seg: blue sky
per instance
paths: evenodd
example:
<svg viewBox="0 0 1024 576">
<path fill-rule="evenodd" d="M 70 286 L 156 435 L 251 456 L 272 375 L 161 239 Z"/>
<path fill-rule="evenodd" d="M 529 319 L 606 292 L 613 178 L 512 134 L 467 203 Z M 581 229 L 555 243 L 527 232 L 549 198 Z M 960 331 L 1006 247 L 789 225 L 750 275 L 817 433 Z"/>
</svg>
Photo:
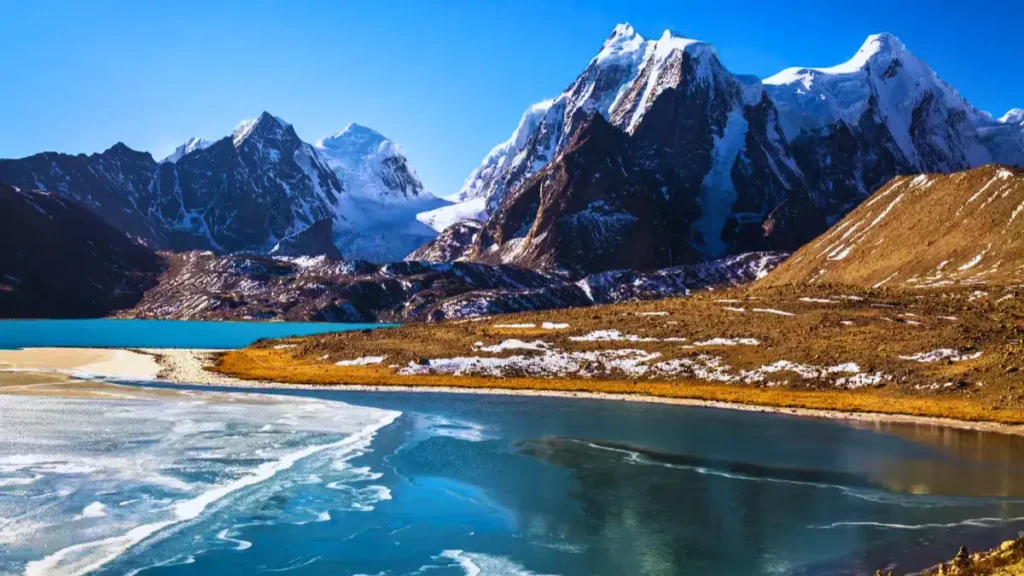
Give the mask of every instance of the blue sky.
<svg viewBox="0 0 1024 576">
<path fill-rule="evenodd" d="M 74 153 L 100 151 L 119 141 L 161 157 L 190 136 L 226 136 L 238 122 L 267 110 L 291 122 L 304 140 L 313 141 L 355 122 L 375 128 L 401 144 L 426 185 L 440 195 L 452 194 L 488 151 L 509 136 L 526 106 L 559 93 L 586 65 L 617 22 L 629 21 L 644 37 L 657 37 L 665 29 L 713 43 L 730 71 L 768 76 L 787 66 L 828 66 L 847 60 L 870 32 L 892 32 L 978 107 L 1000 115 L 1012 106 L 1024 107 L 1024 67 L 1019 36 L 1020 1 L 819 0 L 702 2 L 437 0 L 286 2 L 277 1 L 71 2 L 0 0 L 0 36 L 3 40 L 0 76 L 6 81 L 0 96 L 0 157 L 19 157 L 46 150 Z"/>
</svg>

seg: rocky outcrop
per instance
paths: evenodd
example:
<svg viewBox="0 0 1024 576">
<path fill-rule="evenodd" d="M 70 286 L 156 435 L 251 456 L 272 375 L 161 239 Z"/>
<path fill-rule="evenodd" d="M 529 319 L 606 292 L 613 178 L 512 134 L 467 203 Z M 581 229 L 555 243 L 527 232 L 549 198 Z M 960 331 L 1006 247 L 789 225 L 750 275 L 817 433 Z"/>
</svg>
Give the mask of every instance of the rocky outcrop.
<svg viewBox="0 0 1024 576">
<path fill-rule="evenodd" d="M 468 259 L 489 263 L 507 263 L 539 270 L 563 270 L 578 275 L 616 268 L 658 268 L 699 261 L 698 255 L 689 248 L 690 226 L 696 212 L 695 199 L 682 193 L 683 183 L 675 171 L 660 168 L 665 164 L 642 161 L 652 156 L 643 154 L 627 134 L 612 126 L 600 115 L 592 114 L 579 122 L 570 144 L 556 161 L 504 197 L 498 210 L 482 229 L 465 255 Z"/>
<path fill-rule="evenodd" d="M 93 213 L 55 194 L 0 186 L 0 278 L 0 318 L 74 318 L 103 317 L 138 304 L 146 290 L 154 286 L 165 265 L 164 260 L 150 249 L 109 225 Z"/>
<path fill-rule="evenodd" d="M 437 238 L 425 244 L 408 255 L 404 260 L 411 261 L 444 262 L 455 261 L 464 256 L 466 252 L 473 243 L 480 231 L 482 226 L 479 222 L 469 220 L 455 223 L 441 231 Z"/>
</svg>

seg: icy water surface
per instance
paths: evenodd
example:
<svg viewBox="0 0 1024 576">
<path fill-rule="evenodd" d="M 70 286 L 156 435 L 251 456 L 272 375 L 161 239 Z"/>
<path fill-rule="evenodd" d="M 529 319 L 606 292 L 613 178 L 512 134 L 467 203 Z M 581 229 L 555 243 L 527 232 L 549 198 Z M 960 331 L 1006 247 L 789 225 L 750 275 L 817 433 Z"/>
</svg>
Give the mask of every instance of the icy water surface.
<svg viewBox="0 0 1024 576">
<path fill-rule="evenodd" d="M 1017 534 L 1024 514 L 1021 441 L 1017 438 L 928 427 L 862 427 L 773 415 L 601 401 L 473 395 L 312 392 L 267 393 L 110 385 L 94 398 L 0 395 L 0 574 L 254 574 L 258 573 L 403 575 L 658 574 L 855 574 L 887 566 L 906 573 L 953 554 L 959 544 L 990 545 Z"/>
</svg>

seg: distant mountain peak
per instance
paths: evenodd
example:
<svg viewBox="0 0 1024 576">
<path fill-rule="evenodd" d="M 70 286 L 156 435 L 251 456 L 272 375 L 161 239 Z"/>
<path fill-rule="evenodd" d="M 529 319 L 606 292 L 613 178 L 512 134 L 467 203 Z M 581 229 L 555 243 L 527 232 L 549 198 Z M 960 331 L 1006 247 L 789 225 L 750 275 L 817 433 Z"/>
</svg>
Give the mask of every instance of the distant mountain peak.
<svg viewBox="0 0 1024 576">
<path fill-rule="evenodd" d="M 233 133 L 232 140 L 235 147 L 237 148 L 241 146 L 249 136 L 258 130 L 268 129 L 276 131 L 290 129 L 292 125 L 264 110 L 257 118 L 244 120 L 237 125 Z"/>
<path fill-rule="evenodd" d="M 606 60 L 642 53 L 646 46 L 646 40 L 636 32 L 630 24 L 626 23 L 617 25 L 602 46 L 601 50 L 594 58 L 593 62 L 602 62 Z"/>
<path fill-rule="evenodd" d="M 342 130 L 330 136 L 324 137 L 316 142 L 315 147 L 322 149 L 351 151 L 363 155 L 374 152 L 381 144 L 392 141 L 376 130 L 356 123 L 350 123 Z"/>
<path fill-rule="evenodd" d="M 176 148 L 174 152 L 162 160 L 161 163 L 171 162 L 172 163 L 176 162 L 184 156 L 196 151 L 205 149 L 216 142 L 213 140 L 209 140 L 198 137 L 190 137 L 186 142 Z"/>
<path fill-rule="evenodd" d="M 709 50 L 713 51 L 713 47 L 707 42 L 700 40 L 686 37 L 669 30 L 665 30 L 662 35 L 656 42 L 656 51 L 666 53 L 675 50 L 681 50 L 692 54 L 700 51 Z"/>
<path fill-rule="evenodd" d="M 797 82 L 810 83 L 813 76 L 818 74 L 831 75 L 853 74 L 862 71 L 873 62 L 885 60 L 887 65 L 894 58 L 898 57 L 913 56 L 896 36 L 889 33 L 870 34 L 859 49 L 850 59 L 843 63 L 827 67 L 791 67 L 763 80 L 765 85 L 776 85 L 791 84 Z"/>
<path fill-rule="evenodd" d="M 998 122 L 1005 124 L 1024 124 L 1024 108 L 1012 108 L 1008 112 L 998 119 Z"/>
</svg>

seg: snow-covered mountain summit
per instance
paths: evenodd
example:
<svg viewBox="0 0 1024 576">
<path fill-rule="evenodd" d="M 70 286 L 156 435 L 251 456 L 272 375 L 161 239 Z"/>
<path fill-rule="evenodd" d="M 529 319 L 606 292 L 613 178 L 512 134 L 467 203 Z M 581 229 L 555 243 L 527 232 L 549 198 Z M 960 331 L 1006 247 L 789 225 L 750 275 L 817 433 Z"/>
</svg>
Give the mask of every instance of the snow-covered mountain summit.
<svg viewBox="0 0 1024 576">
<path fill-rule="evenodd" d="M 370 197 L 380 200 L 397 200 L 412 199 L 428 193 L 404 153 L 398 145 L 373 129 L 353 123 L 341 131 L 317 141 L 315 147 L 345 183 L 351 194 Z"/>
<path fill-rule="evenodd" d="M 692 200 L 699 206 L 690 225 L 689 240 L 674 247 L 673 255 L 692 249 L 705 259 L 746 250 L 794 249 L 842 217 L 885 182 L 900 174 L 956 171 L 993 162 L 1024 165 L 1024 114 L 1012 111 L 998 121 L 977 110 L 892 34 L 872 34 L 848 61 L 834 66 L 789 68 L 764 80 L 729 73 L 710 44 L 666 32 L 656 39 L 645 39 L 630 24 L 618 24 L 580 75 L 562 93 L 528 108 L 509 139 L 495 147 L 470 175 L 454 200 L 484 202 L 485 219 L 506 218 L 505 199 L 536 177 L 566 171 L 544 172 L 547 166 L 560 163 L 572 136 L 588 114 L 599 114 L 634 141 L 635 162 L 593 155 L 593 161 L 607 164 L 602 170 L 584 168 L 596 180 L 617 165 L 666 166 L 679 175 L 678 186 L 662 192 L 680 205 Z M 498 241 L 494 254 L 508 254 L 507 262 L 517 262 L 520 254 L 536 254 L 529 232 L 537 223 L 529 220 L 516 224 L 523 230 Z M 580 223 L 557 208 L 544 214 L 567 228 Z M 445 209 L 446 214 L 474 214 L 470 207 Z M 483 232 L 506 228 L 505 224 L 488 222 Z"/>
<path fill-rule="evenodd" d="M 141 238 L 154 248 L 177 250 L 206 249 L 220 252 L 267 251 L 285 239 L 298 236 L 316 225 L 318 237 L 333 227 L 334 238 L 346 257 L 395 262 L 437 234 L 416 219 L 416 213 L 447 204 L 427 193 L 399 147 L 372 130 L 356 125 L 321 141 L 319 148 L 302 140 L 290 123 L 265 111 L 256 118 L 240 122 L 232 133 L 217 139 L 190 138 L 161 162 L 119 144 L 100 154 L 76 156 L 46 153 L 16 160 L 0 160 L 0 181 L 61 193 L 89 207 L 122 230 Z"/>
<path fill-rule="evenodd" d="M 176 148 L 175 151 L 162 160 L 162 162 L 175 162 L 184 156 L 198 150 L 202 150 L 212 145 L 214 141 L 196 137 L 191 137 L 184 143 Z"/>
<path fill-rule="evenodd" d="M 1024 108 L 1013 108 L 997 120 L 999 123 L 1008 124 L 1024 124 Z"/>
<path fill-rule="evenodd" d="M 469 176 L 455 198 L 461 201 L 486 197 L 489 210 L 494 211 L 507 191 L 519 185 L 542 168 L 566 147 L 571 136 L 589 112 L 597 112 L 622 129 L 633 132 L 653 102 L 666 88 L 678 85 L 683 78 L 683 60 L 692 72 L 686 80 L 692 84 L 712 85 L 716 74 L 725 73 L 713 48 L 708 43 L 675 35 L 668 30 L 657 40 L 644 39 L 629 23 L 616 26 L 585 70 L 557 97 L 534 104 L 526 111 L 509 139 L 495 147 Z"/>
<path fill-rule="evenodd" d="M 985 121 L 984 116 L 947 84 L 923 61 L 910 52 L 900 40 L 891 34 L 870 35 L 854 56 L 845 63 L 826 68 L 789 68 L 762 81 L 780 112 L 784 133 L 791 141 L 803 131 L 814 131 L 829 127 L 841 120 L 855 126 L 867 112 L 885 124 L 906 160 L 928 171 L 949 171 L 991 162 L 991 155 L 977 140 L 976 128 Z"/>
</svg>

